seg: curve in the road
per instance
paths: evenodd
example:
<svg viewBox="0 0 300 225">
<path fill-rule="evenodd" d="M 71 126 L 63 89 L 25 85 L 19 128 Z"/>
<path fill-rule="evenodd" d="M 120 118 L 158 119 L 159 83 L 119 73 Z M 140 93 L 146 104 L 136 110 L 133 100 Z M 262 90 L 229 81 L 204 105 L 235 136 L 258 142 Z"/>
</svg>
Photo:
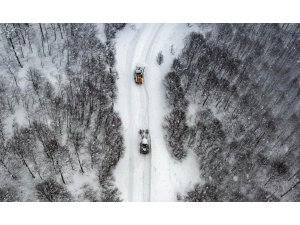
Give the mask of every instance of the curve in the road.
<svg viewBox="0 0 300 225">
<path fill-rule="evenodd" d="M 116 51 L 116 68 L 120 78 L 117 80 L 118 96 L 115 108 L 120 114 L 124 128 L 123 132 L 125 149 L 124 157 L 120 160 L 114 173 L 116 180 L 116 184 L 122 193 L 122 198 L 126 201 L 175 201 L 177 196 L 178 190 L 184 190 L 199 181 L 200 176 L 198 168 L 198 163 L 192 156 L 184 162 L 180 163 L 175 162 L 170 156 L 164 137 L 164 131 L 162 127 L 166 110 L 167 108 L 164 101 L 163 76 L 168 72 L 173 60 L 178 52 L 184 45 L 184 37 L 193 30 L 182 24 L 128 24 L 123 31 L 117 34 Z M 150 154 L 146 155 L 139 154 L 139 146 L 140 138 L 138 134 L 139 129 L 149 129 L 152 139 L 152 150 Z M 134 70 L 137 64 L 146 65 L 145 76 L 145 82 L 142 86 L 136 85 L 133 78 L 134 74 Z M 165 59 L 163 64 L 159 66 L 155 63 L 157 51 L 162 51 L 164 55 Z M 170 50 L 174 44 L 175 53 Z M 193 176 L 187 176 L 187 174 L 193 174 Z"/>
<path fill-rule="evenodd" d="M 149 97 L 145 86 L 151 74 L 147 74 L 147 69 L 146 67 L 145 78 L 145 82 L 142 87 L 136 86 L 132 79 L 128 79 L 130 83 L 128 85 L 129 89 L 129 108 L 128 106 L 129 123 L 131 128 L 127 137 L 130 139 L 128 148 L 129 158 L 129 168 L 130 172 L 128 190 L 128 197 L 129 201 L 150 201 L 151 191 L 151 155 L 139 155 L 139 146 L 138 129 L 149 129 Z M 148 56 L 160 26 L 160 25 L 155 24 L 148 26 L 146 26 L 135 35 L 131 42 L 131 46 L 127 50 L 127 70 L 129 74 L 132 74 L 136 65 L 141 64 L 147 66 Z"/>
<path fill-rule="evenodd" d="M 151 152 L 149 156 L 149 164 L 148 168 L 145 168 L 145 172 L 146 170 L 148 174 L 147 175 L 149 176 L 144 176 L 144 179 L 148 179 L 149 186 L 148 187 L 147 199 L 144 198 L 144 200 L 149 201 L 151 201 L 151 171 L 152 171 L 151 167 L 152 157 L 152 153 L 154 149 L 151 149 Z M 150 119 L 149 104 L 149 96 L 147 88 L 147 81 L 150 77 L 151 80 L 151 74 L 146 74 L 149 75 L 145 77 L 145 81 L 144 90 L 146 95 L 147 101 L 146 109 L 147 117 L 147 129 L 149 129 L 149 123 Z M 148 49 L 147 52 L 145 59 L 145 63 L 146 65 L 149 60 L 150 53 L 151 53 L 153 48 L 154 42 L 163 24 L 159 24 L 156 29 L 155 33 L 152 39 Z M 151 131 L 149 130 L 150 140 L 152 142 L 151 137 Z M 152 143 L 151 144 L 152 147 Z"/>
</svg>

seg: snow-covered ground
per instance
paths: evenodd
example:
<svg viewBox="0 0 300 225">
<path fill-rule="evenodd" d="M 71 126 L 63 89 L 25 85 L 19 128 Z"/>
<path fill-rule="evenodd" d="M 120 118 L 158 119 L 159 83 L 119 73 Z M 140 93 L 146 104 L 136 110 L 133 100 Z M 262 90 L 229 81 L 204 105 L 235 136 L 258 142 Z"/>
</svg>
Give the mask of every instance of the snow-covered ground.
<svg viewBox="0 0 300 225">
<path fill-rule="evenodd" d="M 165 75 L 169 71 L 174 58 L 179 54 L 184 45 L 184 39 L 186 35 L 198 28 L 195 26 L 188 26 L 185 24 L 133 24 L 127 26 L 117 34 L 116 43 L 116 68 L 119 74 L 119 78 L 117 82 L 118 90 L 118 98 L 115 108 L 120 114 L 124 126 L 125 152 L 124 156 L 120 161 L 115 171 L 116 184 L 122 193 L 122 197 L 124 201 L 176 201 L 176 193 L 182 193 L 191 188 L 193 184 L 200 181 L 199 166 L 193 154 L 189 152 L 188 156 L 183 162 L 179 162 L 170 157 L 167 147 L 162 126 L 163 119 L 167 111 L 167 107 L 165 101 L 165 95 L 162 82 Z M 139 129 L 149 129 L 152 141 L 152 150 L 150 154 L 142 156 L 139 152 Z M 141 86 L 135 84 L 134 79 L 134 70 L 137 65 L 145 66 L 145 83 Z M 164 57 L 164 63 L 160 67 L 156 61 L 156 57 L 161 50 Z"/>
</svg>

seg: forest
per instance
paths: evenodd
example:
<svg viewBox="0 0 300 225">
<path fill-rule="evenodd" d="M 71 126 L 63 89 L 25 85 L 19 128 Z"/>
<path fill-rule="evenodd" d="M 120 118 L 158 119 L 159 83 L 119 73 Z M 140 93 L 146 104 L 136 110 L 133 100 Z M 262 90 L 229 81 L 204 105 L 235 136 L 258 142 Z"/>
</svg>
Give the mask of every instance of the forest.
<svg viewBox="0 0 300 225">
<path fill-rule="evenodd" d="M 192 154 L 198 163 L 201 180 L 187 190 L 178 190 L 177 200 L 185 202 L 252 202 L 300 201 L 300 28 L 300 24 L 192 24 L 200 28 L 184 38 L 184 46 L 172 62 L 164 50 L 160 51 L 155 59 L 157 68 L 161 68 L 169 61 L 172 65 L 164 75 L 162 86 L 167 109 L 161 125 L 167 147 L 166 155 L 180 165 Z M 126 151 L 124 143 L 125 134 L 121 117 L 114 107 L 118 97 L 117 81 L 120 75 L 116 69 L 116 35 L 128 26 L 122 23 L 94 24 L 77 24 L 55 23 L 45 24 L 9 23 L 0 25 L 0 202 L 11 201 L 45 201 L 49 202 L 86 201 L 99 202 L 124 201 L 113 174 L 114 170 Z M 130 25 L 135 32 L 139 31 L 134 25 Z M 172 44 L 169 56 L 174 54 Z M 150 150 L 157 153 L 158 148 Z"/>
<path fill-rule="evenodd" d="M 164 82 L 166 100 L 170 110 L 164 121 L 164 127 L 170 152 L 173 158 L 182 162 L 190 152 L 195 153 L 199 162 L 199 168 L 204 184 L 197 184 L 184 194 L 178 194 L 177 199 L 183 201 L 300 201 L 300 73 L 300 24 L 200 24 L 202 32 L 194 32 L 187 37 L 183 51 L 174 61 L 171 70 L 166 76 Z"/>
<path fill-rule="evenodd" d="M 116 97 L 116 81 L 118 74 L 112 70 L 115 62 L 114 56 L 115 52 L 113 40 L 117 31 L 123 28 L 124 24 L 104 24 L 105 41 L 101 41 L 98 37 L 98 28 L 96 24 L 0 24 L 0 201 L 121 201 L 119 190 L 115 186 L 112 171 L 118 162 L 124 151 L 123 140 L 121 133 L 121 119 L 113 108 Z"/>
</svg>

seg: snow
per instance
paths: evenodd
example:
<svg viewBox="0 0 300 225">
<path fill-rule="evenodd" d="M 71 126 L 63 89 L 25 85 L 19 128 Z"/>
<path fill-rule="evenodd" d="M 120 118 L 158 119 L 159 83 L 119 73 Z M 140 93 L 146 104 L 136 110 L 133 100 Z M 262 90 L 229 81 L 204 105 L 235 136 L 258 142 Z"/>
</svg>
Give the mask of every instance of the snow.
<svg viewBox="0 0 300 225">
<path fill-rule="evenodd" d="M 146 138 L 143 138 L 142 141 L 143 144 L 148 144 L 148 142 Z"/>
<path fill-rule="evenodd" d="M 172 158 L 168 151 L 164 136 L 164 132 L 162 127 L 163 119 L 167 111 L 167 107 L 165 101 L 165 94 L 162 82 L 165 75 L 169 71 L 174 58 L 179 54 L 184 45 L 184 37 L 196 29 L 196 26 L 189 27 L 184 24 L 136 24 L 134 25 L 128 25 L 121 31 L 117 34 L 116 43 L 116 68 L 119 74 L 119 78 L 117 82 L 118 90 L 118 98 L 115 108 L 120 114 L 124 128 L 123 132 L 125 145 L 125 154 L 118 164 L 114 174 L 116 180 L 116 184 L 122 193 L 122 197 L 124 201 L 175 201 L 178 193 L 183 193 L 192 187 L 193 184 L 200 182 L 199 166 L 195 156 L 190 151 L 187 157 L 183 162 L 179 162 Z M 149 129 L 151 137 L 151 144 L 152 148 L 150 154 L 142 156 L 139 152 L 139 136 L 138 131 L 141 129 Z M 145 83 L 140 86 L 134 83 L 134 72 L 136 65 L 141 65 L 145 66 Z M 156 63 L 156 58 L 160 50 L 164 57 L 164 63 L 160 66 Z"/>
<path fill-rule="evenodd" d="M 195 125 L 196 121 L 196 116 L 198 109 L 198 105 L 194 103 L 190 103 L 188 107 L 187 116 L 187 123 L 189 127 L 190 125 L 190 127 Z"/>
<path fill-rule="evenodd" d="M 75 197 L 76 200 L 81 200 L 80 198 L 82 194 L 82 189 L 87 185 L 94 189 L 94 190 L 99 192 L 97 175 L 96 172 L 92 171 L 88 171 L 84 173 L 86 174 L 77 173 L 73 174 L 72 180 L 73 181 L 68 183 L 68 190 L 72 193 L 73 197 Z"/>
<path fill-rule="evenodd" d="M 17 106 L 15 111 L 14 114 L 10 115 L 9 116 L 5 118 L 5 128 L 6 134 L 5 132 L 6 137 L 11 137 L 13 134 L 13 123 L 17 123 L 20 127 L 26 127 L 28 126 L 27 113 L 25 109 L 21 106 Z"/>
<path fill-rule="evenodd" d="M 103 43 L 105 43 L 107 41 L 104 30 L 105 30 L 105 24 L 104 24 L 100 23 L 102 24 L 97 24 L 98 29 L 97 36 L 101 41 Z"/>
</svg>

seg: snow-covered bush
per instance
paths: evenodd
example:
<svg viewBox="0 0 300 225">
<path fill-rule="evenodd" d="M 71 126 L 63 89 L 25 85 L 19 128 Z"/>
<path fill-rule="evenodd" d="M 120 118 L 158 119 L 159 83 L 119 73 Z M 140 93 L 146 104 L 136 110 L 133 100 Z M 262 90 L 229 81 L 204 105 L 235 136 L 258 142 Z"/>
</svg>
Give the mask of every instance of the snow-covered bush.
<svg viewBox="0 0 300 225">
<path fill-rule="evenodd" d="M 164 57 L 162 53 L 162 51 L 160 51 L 157 56 L 156 60 L 159 66 L 160 65 L 164 62 Z"/>
<path fill-rule="evenodd" d="M 100 195 L 97 190 L 93 189 L 95 188 L 88 184 L 86 184 L 82 187 L 83 191 L 83 196 L 82 194 L 83 201 L 95 202 L 99 202 L 100 200 Z"/>
<path fill-rule="evenodd" d="M 106 24 L 105 25 L 105 29 L 104 27 L 106 37 L 109 41 L 114 38 L 115 38 L 116 32 L 119 30 L 123 29 L 126 25 L 125 23 L 108 23 Z"/>
<path fill-rule="evenodd" d="M 0 190 L 0 202 L 13 202 L 20 201 L 19 197 L 18 196 L 17 190 L 13 187 L 1 187 Z"/>
<path fill-rule="evenodd" d="M 165 117 L 164 123 L 164 127 L 166 134 L 167 141 L 170 148 L 171 154 L 174 157 L 179 160 L 181 160 L 186 157 L 187 153 L 186 144 L 186 138 L 188 134 L 188 129 L 186 119 L 186 109 L 188 106 L 188 102 L 184 95 L 183 89 L 181 85 L 180 77 L 176 73 L 172 72 L 168 73 L 164 81 L 164 85 L 166 92 L 166 99 L 168 104 L 172 109 L 170 113 Z"/>
<path fill-rule="evenodd" d="M 187 155 L 187 150 L 185 144 L 188 128 L 186 124 L 186 119 L 185 112 L 181 110 L 173 109 L 172 112 L 165 117 L 165 121 L 164 128 L 166 132 L 166 135 L 167 141 L 171 151 L 171 155 L 177 159 L 180 160 L 184 159 Z"/>
<path fill-rule="evenodd" d="M 66 188 L 62 185 L 59 184 L 59 183 L 52 179 L 49 179 L 41 183 L 37 184 L 35 188 L 36 188 L 37 196 L 40 201 L 59 202 L 68 202 L 73 200 L 70 192 L 68 192 Z"/>
<path fill-rule="evenodd" d="M 187 194 L 184 198 L 184 201 L 199 202 L 213 202 L 220 201 L 222 200 L 218 197 L 222 194 L 215 186 L 208 184 L 206 184 L 202 186 L 199 184 L 197 184 L 193 187 L 195 188 L 191 191 L 187 192 Z"/>
</svg>

